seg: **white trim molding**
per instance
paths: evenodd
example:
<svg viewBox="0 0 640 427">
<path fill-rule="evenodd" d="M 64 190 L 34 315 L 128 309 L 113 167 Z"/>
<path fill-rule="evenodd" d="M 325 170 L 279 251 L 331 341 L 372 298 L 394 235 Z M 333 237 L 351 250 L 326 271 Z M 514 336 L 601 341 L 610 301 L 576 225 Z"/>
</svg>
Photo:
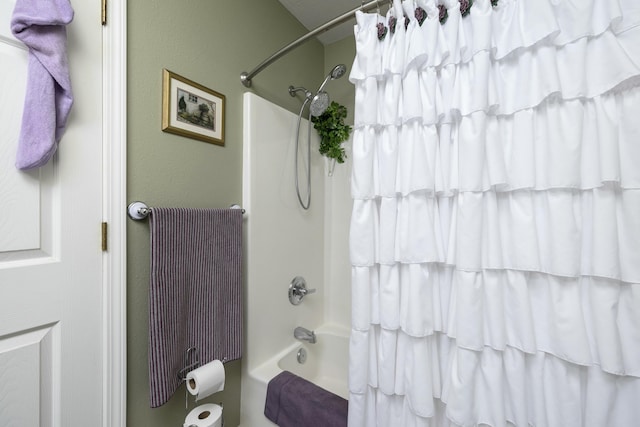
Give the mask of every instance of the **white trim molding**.
<svg viewBox="0 0 640 427">
<path fill-rule="evenodd" d="M 127 356 L 126 337 L 126 177 L 126 123 L 127 65 L 126 61 L 127 49 L 127 0 L 112 0 L 107 3 L 107 22 L 103 29 L 103 192 L 103 219 L 108 225 L 108 250 L 104 252 L 103 295 L 103 427 L 126 427 Z"/>
</svg>

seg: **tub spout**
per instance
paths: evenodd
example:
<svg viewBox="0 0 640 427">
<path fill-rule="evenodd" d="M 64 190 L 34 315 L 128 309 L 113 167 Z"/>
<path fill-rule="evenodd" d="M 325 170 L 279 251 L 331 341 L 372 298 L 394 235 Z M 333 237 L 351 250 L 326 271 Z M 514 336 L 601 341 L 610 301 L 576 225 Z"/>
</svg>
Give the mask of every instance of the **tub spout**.
<svg viewBox="0 0 640 427">
<path fill-rule="evenodd" d="M 302 341 L 306 341 L 312 344 L 317 342 L 316 341 L 316 336 L 314 332 L 300 326 L 295 328 L 294 333 L 294 337 L 297 339 Z"/>
</svg>

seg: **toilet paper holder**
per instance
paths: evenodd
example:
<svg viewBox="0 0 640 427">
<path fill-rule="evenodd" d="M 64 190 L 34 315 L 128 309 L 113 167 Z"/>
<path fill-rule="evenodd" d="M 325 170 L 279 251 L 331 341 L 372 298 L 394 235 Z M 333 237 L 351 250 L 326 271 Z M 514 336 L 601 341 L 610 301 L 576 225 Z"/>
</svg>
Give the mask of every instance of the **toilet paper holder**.
<svg viewBox="0 0 640 427">
<path fill-rule="evenodd" d="M 199 352 L 197 347 L 191 347 L 186 350 L 185 355 L 185 361 L 184 366 L 177 374 L 179 380 L 181 384 L 186 381 L 188 373 L 200 367 L 200 359 Z M 189 394 L 187 389 L 185 386 L 185 410 L 188 410 L 188 400 Z M 223 363 L 227 362 L 227 358 L 224 358 L 220 361 Z M 221 402 L 217 404 L 223 409 L 223 403 Z M 222 417 L 222 427 L 224 427 L 224 417 Z"/>
<path fill-rule="evenodd" d="M 178 371 L 177 375 L 180 383 L 185 382 L 187 376 L 190 371 L 197 369 L 200 365 L 200 361 L 199 352 L 197 347 L 191 347 L 186 350 L 184 367 Z M 222 363 L 225 363 L 229 360 L 224 356 L 221 360 Z"/>
<path fill-rule="evenodd" d="M 181 383 L 185 381 L 188 373 L 193 370 L 200 366 L 199 353 L 198 349 L 195 347 L 191 347 L 186 350 L 184 367 L 178 372 L 177 376 Z"/>
</svg>

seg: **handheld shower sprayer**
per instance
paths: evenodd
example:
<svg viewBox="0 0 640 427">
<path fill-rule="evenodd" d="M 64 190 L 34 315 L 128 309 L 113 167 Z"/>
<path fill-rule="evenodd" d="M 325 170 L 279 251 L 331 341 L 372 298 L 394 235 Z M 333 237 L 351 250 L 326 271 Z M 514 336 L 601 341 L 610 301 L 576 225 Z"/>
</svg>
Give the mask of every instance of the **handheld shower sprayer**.
<svg viewBox="0 0 640 427">
<path fill-rule="evenodd" d="M 328 82 L 330 80 L 335 80 L 341 78 L 346 72 L 346 66 L 343 64 L 339 64 L 334 67 L 326 77 L 323 82 L 319 88 L 317 92 L 321 92 L 324 87 Z"/>
<path fill-rule="evenodd" d="M 329 81 L 337 79 L 341 77 L 345 74 L 347 69 L 344 64 L 339 64 L 334 67 L 326 77 L 314 95 L 311 91 L 303 87 L 299 87 L 289 86 L 288 91 L 290 96 L 295 97 L 298 92 L 304 92 L 305 96 L 305 100 L 303 104 L 303 108 L 310 100 L 310 112 L 312 116 L 317 117 L 321 115 L 328 107 L 330 103 L 330 98 L 328 93 L 323 90 Z"/>
<path fill-rule="evenodd" d="M 310 155 L 311 151 L 311 133 L 310 135 L 311 123 L 308 124 L 307 137 L 307 149 L 306 158 L 307 166 L 306 175 L 307 187 L 306 200 L 303 200 L 300 190 L 298 179 L 299 136 L 300 128 L 300 124 L 305 107 L 309 103 L 309 122 L 312 122 L 312 117 L 317 117 L 323 114 L 330 105 L 330 101 L 329 94 L 323 90 L 329 81 L 337 79 L 341 77 L 346 73 L 347 69 L 344 64 L 339 64 L 334 67 L 326 77 L 316 92 L 315 95 L 304 87 L 299 87 L 289 86 L 288 91 L 291 97 L 295 97 L 298 92 L 303 92 L 305 96 L 298 118 L 296 132 L 295 176 L 295 184 L 298 200 L 302 208 L 306 210 L 309 208 L 311 197 L 311 159 Z"/>
<path fill-rule="evenodd" d="M 312 116 L 316 117 L 321 116 L 330 104 L 330 98 L 328 93 L 323 90 L 327 83 L 331 80 L 337 79 L 343 76 L 346 72 L 346 66 L 343 64 L 339 64 L 334 67 L 328 75 L 327 75 L 317 91 L 315 96 L 311 99 L 310 110 Z"/>
</svg>

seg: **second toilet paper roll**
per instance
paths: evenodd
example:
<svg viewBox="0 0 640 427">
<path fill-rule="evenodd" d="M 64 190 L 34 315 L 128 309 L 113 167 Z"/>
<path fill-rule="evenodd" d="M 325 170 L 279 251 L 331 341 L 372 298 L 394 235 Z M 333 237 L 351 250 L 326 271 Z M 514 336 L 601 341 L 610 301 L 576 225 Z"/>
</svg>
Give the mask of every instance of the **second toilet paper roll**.
<svg viewBox="0 0 640 427">
<path fill-rule="evenodd" d="M 182 427 L 222 427 L 222 407 L 215 404 L 206 404 L 194 408 L 187 416 Z"/>
<path fill-rule="evenodd" d="M 186 382 L 187 390 L 199 400 L 224 389 L 225 381 L 225 371 L 224 366 L 220 360 L 215 360 L 188 373 L 186 377 Z"/>
</svg>

